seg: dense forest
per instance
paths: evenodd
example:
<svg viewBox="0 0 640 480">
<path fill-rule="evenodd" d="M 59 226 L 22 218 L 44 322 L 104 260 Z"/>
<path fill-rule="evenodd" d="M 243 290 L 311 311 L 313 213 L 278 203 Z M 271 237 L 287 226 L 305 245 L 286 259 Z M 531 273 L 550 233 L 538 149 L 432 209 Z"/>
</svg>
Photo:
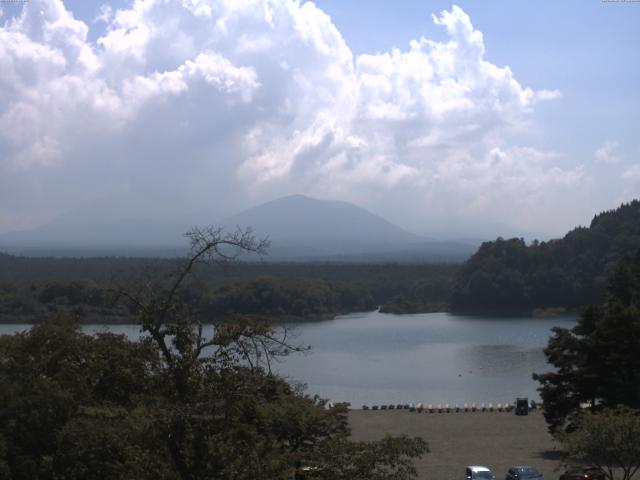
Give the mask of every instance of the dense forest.
<svg viewBox="0 0 640 480">
<path fill-rule="evenodd" d="M 183 300 L 195 305 L 212 321 L 235 313 L 265 316 L 272 319 L 283 318 L 320 319 L 351 312 L 372 310 L 382 305 L 382 311 L 402 313 L 439 309 L 446 310 L 452 277 L 459 264 L 396 264 L 282 263 L 238 262 L 227 265 L 199 266 L 182 292 Z M 48 316 L 59 314 L 72 314 L 85 323 L 129 323 L 136 311 L 129 303 L 117 301 L 119 289 L 148 283 L 148 279 L 156 279 L 173 275 L 182 259 L 152 259 L 115 257 L 93 258 L 31 258 L 0 254 L 0 322 L 39 322 Z"/>
<path fill-rule="evenodd" d="M 597 412 L 603 409 L 624 406 L 636 409 L 640 407 L 640 249 L 634 256 L 623 257 L 607 280 L 607 301 L 600 305 L 591 305 L 584 309 L 576 325 L 570 329 L 555 327 L 544 352 L 549 364 L 554 367 L 550 372 L 534 374 L 534 379 L 540 382 L 539 390 L 545 407 L 545 417 L 552 433 L 575 429 L 584 410 L 583 405 L 589 405 L 592 412 Z M 625 443 L 624 448 L 628 447 L 625 435 L 615 435 Z"/>
<path fill-rule="evenodd" d="M 632 255 L 640 246 L 640 201 L 635 200 L 616 209 L 598 214 L 593 219 L 589 227 L 578 227 L 566 234 L 564 238 L 545 242 L 535 241 L 528 246 L 523 239 L 498 239 L 493 242 L 485 242 L 457 273 L 454 281 L 450 308 L 455 311 L 491 312 L 522 311 L 560 307 L 568 309 L 576 309 L 591 303 L 601 303 L 606 297 L 606 280 L 620 260 L 626 255 Z"/>
</svg>

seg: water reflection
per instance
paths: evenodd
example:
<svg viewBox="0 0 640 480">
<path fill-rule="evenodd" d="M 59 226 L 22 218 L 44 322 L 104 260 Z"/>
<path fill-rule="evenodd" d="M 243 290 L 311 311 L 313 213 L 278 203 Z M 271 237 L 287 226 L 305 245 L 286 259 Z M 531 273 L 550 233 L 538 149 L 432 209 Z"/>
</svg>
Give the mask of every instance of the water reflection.
<svg viewBox="0 0 640 480">
<path fill-rule="evenodd" d="M 575 318 L 567 317 L 554 319 L 456 316 L 443 313 L 396 316 L 374 312 L 339 318 L 331 322 L 316 324 L 289 324 L 297 331 L 299 339 L 313 346 L 313 355 L 303 358 L 292 357 L 278 367 L 279 371 L 293 380 L 306 380 L 310 391 L 332 399 L 349 401 L 356 405 L 378 403 L 401 403 L 421 401 L 430 403 L 499 402 L 509 401 L 519 395 L 538 399 L 537 385 L 531 378 L 532 373 L 549 370 L 542 351 L 549 337 L 550 329 L 556 325 L 570 327 L 575 323 Z"/>
<path fill-rule="evenodd" d="M 525 375 L 548 368 L 543 352 L 541 348 L 532 348 L 524 349 L 515 345 L 497 345 L 476 345 L 465 348 L 460 351 L 462 363 L 466 365 L 475 365 L 475 367 L 467 373 L 483 376 L 510 375 L 516 374 Z"/>
</svg>

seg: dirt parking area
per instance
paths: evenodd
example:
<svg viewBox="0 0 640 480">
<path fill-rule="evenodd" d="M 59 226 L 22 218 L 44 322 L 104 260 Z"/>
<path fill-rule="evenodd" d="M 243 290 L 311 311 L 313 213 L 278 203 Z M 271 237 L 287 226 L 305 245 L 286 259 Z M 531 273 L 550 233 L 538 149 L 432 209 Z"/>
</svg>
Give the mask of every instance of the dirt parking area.
<svg viewBox="0 0 640 480">
<path fill-rule="evenodd" d="M 558 446 L 549 434 L 542 413 L 538 410 L 530 412 L 529 416 L 517 416 L 512 412 L 420 413 L 403 410 L 370 411 L 354 410 L 349 415 L 353 440 L 373 440 L 381 438 L 387 433 L 394 435 L 422 436 L 429 444 L 430 452 L 416 462 L 419 479 L 438 480 L 464 480 L 466 465 L 482 465 L 491 469 L 497 480 L 503 480 L 509 467 L 517 465 L 532 465 L 542 473 L 546 480 L 557 480 L 562 471 Z"/>
</svg>

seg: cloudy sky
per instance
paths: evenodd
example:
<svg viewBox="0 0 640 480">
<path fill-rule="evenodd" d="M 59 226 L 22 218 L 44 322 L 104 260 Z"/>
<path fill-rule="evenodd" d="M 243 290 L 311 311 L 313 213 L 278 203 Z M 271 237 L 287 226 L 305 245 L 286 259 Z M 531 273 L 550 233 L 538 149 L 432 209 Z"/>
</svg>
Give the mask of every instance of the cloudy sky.
<svg viewBox="0 0 640 480">
<path fill-rule="evenodd" d="M 585 0 L 523 2 L 497 1 L 458 1 L 318 0 L 317 4 L 282 0 L 67 0 L 29 0 L 25 3 L 0 2 L 0 233 L 37 226 L 79 209 L 112 218 L 203 216 L 218 218 L 264 201 L 295 193 L 354 202 L 414 232 L 438 236 L 489 236 L 519 234 L 541 238 L 560 235 L 574 225 L 587 223 L 594 213 L 640 196 L 640 3 Z"/>
</svg>

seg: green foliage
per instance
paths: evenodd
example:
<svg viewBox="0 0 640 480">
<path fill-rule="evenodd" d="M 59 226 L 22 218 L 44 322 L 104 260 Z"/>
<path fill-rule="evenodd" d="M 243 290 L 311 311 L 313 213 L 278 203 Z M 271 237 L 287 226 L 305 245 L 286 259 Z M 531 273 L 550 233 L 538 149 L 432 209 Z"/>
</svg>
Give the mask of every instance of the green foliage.
<svg viewBox="0 0 640 480">
<path fill-rule="evenodd" d="M 578 461 L 593 464 L 601 468 L 610 480 L 614 480 L 616 471 L 622 472 L 621 480 L 630 480 L 640 468 L 640 411 L 622 407 L 612 409 L 605 409 L 597 413 L 585 412 L 580 418 L 575 431 L 558 436 L 563 447 L 570 457 Z"/>
<path fill-rule="evenodd" d="M 181 291 L 180 301 L 196 306 L 213 318 L 235 313 L 288 318 L 330 318 L 338 314 L 371 310 L 380 305 L 386 304 L 382 310 L 394 313 L 413 313 L 445 309 L 449 301 L 452 277 L 458 265 L 348 264 L 259 263 L 236 263 L 233 269 L 221 269 L 202 264 L 195 266 L 196 277 L 187 280 Z M 136 310 L 131 304 L 116 303 L 112 291 L 115 285 L 127 284 L 132 291 L 153 279 L 170 277 L 181 265 L 174 259 L 98 258 L 27 258 L 0 254 L 0 321 L 35 323 L 55 314 L 77 316 L 82 323 L 134 323 Z"/>
<path fill-rule="evenodd" d="M 602 213 L 594 217 L 589 228 L 579 227 L 569 232 L 563 239 L 546 242 L 534 242 L 529 246 L 521 239 L 498 240 L 484 243 L 459 271 L 454 282 L 451 305 L 454 311 L 485 311 L 489 312 L 510 311 L 529 312 L 537 308 L 562 307 L 574 310 L 590 303 L 604 301 L 606 294 L 606 279 L 612 272 L 619 260 L 640 248 L 640 201 L 636 200 L 611 211 Z"/>
<path fill-rule="evenodd" d="M 198 308 L 182 300 L 190 297 L 188 278 L 200 262 L 226 256 L 217 249 L 227 246 L 258 252 L 262 245 L 242 232 L 227 236 L 219 230 L 197 230 L 192 233 L 193 256 L 166 281 L 134 291 L 119 291 L 120 298 L 128 300 L 141 326 L 143 339 L 137 343 L 113 334 L 85 335 L 71 319 L 57 318 L 43 322 L 24 333 L 0 337 L 0 478 L 9 480 L 98 479 L 215 479 L 254 480 L 260 478 L 289 480 L 310 469 L 324 478 L 410 479 L 416 476 L 411 460 L 427 452 L 424 440 L 401 437 L 366 443 L 349 441 L 346 404 L 328 408 L 327 401 L 308 395 L 272 373 L 269 364 L 276 357 L 300 350 L 266 322 L 239 315 L 204 329 Z"/>
<path fill-rule="evenodd" d="M 60 429 L 56 439 L 56 448 L 53 454 L 53 470 L 56 477 L 70 480 L 97 479 L 106 479 L 118 480 L 124 478 L 176 478 L 166 461 L 166 457 L 158 455 L 160 451 L 154 451 L 148 446 L 160 444 L 153 438 L 152 423 L 149 419 L 150 410 L 139 408 L 129 411 L 119 406 L 84 407 Z"/>
<path fill-rule="evenodd" d="M 59 319 L 36 326 L 29 332 L 0 338 L 0 379 L 2 408 L 0 412 L 0 472 L 8 479 L 214 478 L 254 479 L 259 478 L 292 478 L 297 466 L 319 464 L 336 476 L 326 478 L 411 478 L 411 459 L 425 452 L 424 443 L 417 439 L 398 439 L 354 446 L 349 441 L 345 407 L 326 408 L 326 401 L 306 395 L 260 367 L 255 356 L 243 366 L 239 359 L 243 340 L 253 344 L 261 334 L 269 334 L 263 324 L 229 322 L 216 336 L 215 353 L 189 364 L 195 357 L 184 350 L 182 362 L 175 357 L 172 365 L 159 360 L 159 352 L 147 343 L 131 342 L 122 337 L 106 334 L 91 336 L 83 334 L 69 322 Z M 372 475 L 350 476 L 359 466 L 370 472 L 388 471 L 390 476 Z M 364 455 L 376 462 L 358 460 Z M 351 462 L 346 452 L 355 453 Z"/>
<path fill-rule="evenodd" d="M 388 300 L 381 306 L 380 311 L 384 313 L 406 314 L 417 313 L 446 311 L 448 308 L 448 302 L 450 294 L 450 280 L 433 275 L 416 281 L 406 289 L 407 291 L 394 296 Z"/>
<path fill-rule="evenodd" d="M 374 443 L 341 441 L 328 444 L 327 449 L 323 454 L 325 458 L 331 458 L 332 462 L 326 462 L 315 478 L 327 480 L 379 480 L 402 479 L 415 477 L 417 473 L 411 459 L 428 452 L 428 445 L 419 437 L 412 439 L 405 436 L 399 437 L 386 436 L 383 440 Z"/>
<path fill-rule="evenodd" d="M 640 250 L 634 260 L 624 258 L 610 279 L 610 296 L 605 305 L 588 307 L 581 316 L 576 326 L 572 329 L 555 328 L 545 351 L 548 361 L 556 368 L 556 372 L 533 375 L 541 384 L 540 390 L 544 405 L 546 419 L 552 432 L 573 428 L 575 420 L 581 411 L 581 404 L 591 405 L 591 410 L 622 405 L 640 409 L 640 316 Z"/>
<path fill-rule="evenodd" d="M 5 439 L 7 447 L 7 462 L 12 471 L 13 478 L 51 478 L 54 466 L 53 461 L 58 442 L 58 433 L 75 417 L 83 406 L 99 404 L 131 406 L 138 395 L 143 395 L 148 391 L 152 373 L 159 365 L 159 357 L 148 343 L 131 343 L 122 336 L 103 334 L 93 337 L 81 334 L 72 323 L 63 319 L 55 319 L 45 324 L 35 326 L 28 332 L 0 338 L 0 405 L 0 435 Z"/>
<path fill-rule="evenodd" d="M 271 277 L 263 277 L 252 281 L 222 287 L 216 290 L 204 301 L 203 309 L 213 317 L 232 314 L 249 314 L 275 317 L 320 318 L 326 317 L 332 318 L 337 314 L 375 309 L 376 305 L 370 293 L 362 288 L 353 285 L 331 284 L 322 280 L 294 279 Z"/>
</svg>

